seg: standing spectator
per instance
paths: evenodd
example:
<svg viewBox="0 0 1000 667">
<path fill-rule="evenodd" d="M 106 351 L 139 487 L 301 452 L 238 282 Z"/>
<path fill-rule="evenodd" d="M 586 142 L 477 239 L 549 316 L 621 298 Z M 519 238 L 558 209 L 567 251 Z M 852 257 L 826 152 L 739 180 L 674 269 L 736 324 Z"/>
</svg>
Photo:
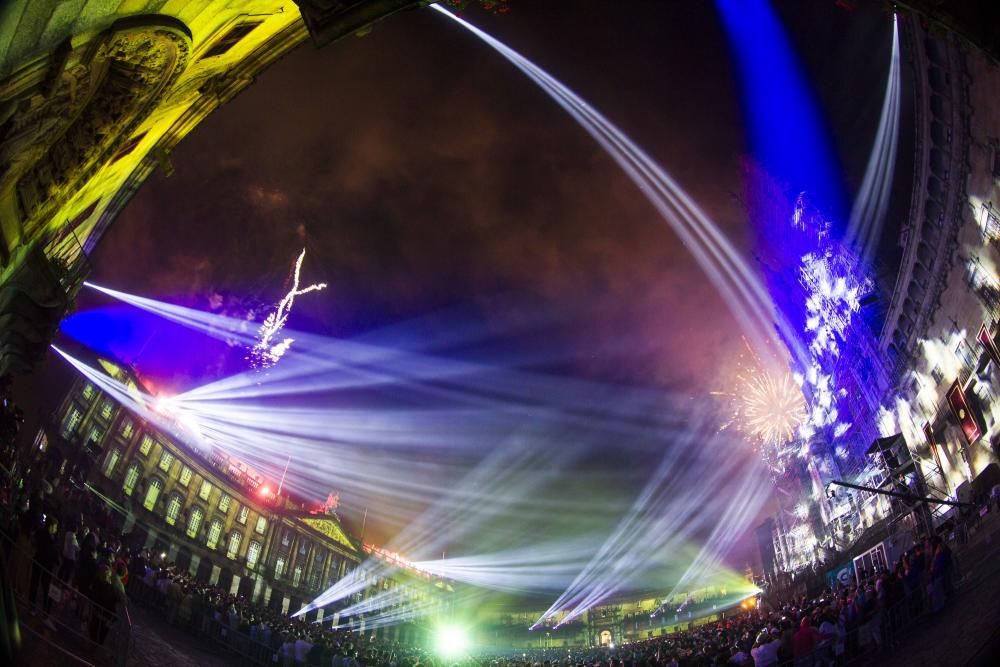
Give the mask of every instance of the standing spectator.
<svg viewBox="0 0 1000 667">
<path fill-rule="evenodd" d="M 931 578 L 931 611 L 937 613 L 944 607 L 946 596 L 946 590 L 950 585 L 952 562 L 950 549 L 944 544 L 940 537 L 936 536 L 931 541 L 933 552 L 930 574 Z"/>
<path fill-rule="evenodd" d="M 831 609 L 824 612 L 822 616 L 822 621 L 819 627 L 819 632 L 822 638 L 817 645 L 816 652 L 816 664 L 820 667 L 833 667 L 835 664 L 835 649 L 841 638 L 841 632 L 837 622 L 836 612 Z"/>
<path fill-rule="evenodd" d="M 58 522 L 54 517 L 50 517 L 47 525 L 37 529 L 35 536 L 35 559 L 32 565 L 30 592 L 30 602 L 34 604 L 40 588 L 43 597 L 42 604 L 43 610 L 46 615 L 51 611 L 52 599 L 49 594 L 49 589 L 52 579 L 52 573 L 58 564 L 59 556 L 59 547 L 56 540 L 58 532 Z M 47 618 L 46 623 L 52 623 Z"/>
<path fill-rule="evenodd" d="M 113 576 L 109 567 L 103 565 L 97 570 L 96 579 L 92 588 L 92 599 L 94 603 L 94 608 L 91 614 L 89 628 L 91 640 L 97 644 L 102 645 L 117 614 L 117 607 L 120 600 L 119 593 L 112 582 Z"/>
<path fill-rule="evenodd" d="M 751 655 L 754 661 L 755 667 L 770 667 L 778 664 L 778 650 L 781 643 L 780 639 L 770 634 L 765 630 L 760 633 L 757 638 L 754 647 L 751 651 Z"/>
<path fill-rule="evenodd" d="M 793 654 L 795 667 L 811 667 L 814 663 L 813 657 L 813 652 L 823 637 L 818 630 L 811 625 L 809 616 L 804 616 L 801 621 L 800 628 L 795 634 L 793 638 Z"/>
<path fill-rule="evenodd" d="M 9 575 L 13 590 L 18 594 L 26 595 L 30 592 L 29 583 L 31 579 L 32 563 L 32 537 L 31 530 L 26 517 L 22 516 L 14 522 L 16 533 L 13 550 L 8 566 Z"/>
<path fill-rule="evenodd" d="M 308 635 L 300 634 L 296 640 L 294 646 L 294 657 L 296 667 L 305 667 L 307 656 L 313 646 L 311 639 Z"/>
<path fill-rule="evenodd" d="M 76 531 L 71 527 L 64 532 L 62 543 L 62 563 L 59 570 L 59 579 L 69 585 L 73 582 L 76 569 L 76 564 L 80 548 L 77 538 Z"/>
</svg>

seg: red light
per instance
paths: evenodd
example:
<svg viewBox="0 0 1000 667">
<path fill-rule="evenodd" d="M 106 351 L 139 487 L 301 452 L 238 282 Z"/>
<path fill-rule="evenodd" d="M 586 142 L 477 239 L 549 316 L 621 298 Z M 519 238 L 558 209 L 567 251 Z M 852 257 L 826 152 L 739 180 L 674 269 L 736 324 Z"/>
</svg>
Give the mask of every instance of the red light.
<svg viewBox="0 0 1000 667">
<path fill-rule="evenodd" d="M 270 495 L 271 493 L 269 486 L 265 485 L 261 487 L 260 491 L 260 495 L 266 497 Z"/>
</svg>

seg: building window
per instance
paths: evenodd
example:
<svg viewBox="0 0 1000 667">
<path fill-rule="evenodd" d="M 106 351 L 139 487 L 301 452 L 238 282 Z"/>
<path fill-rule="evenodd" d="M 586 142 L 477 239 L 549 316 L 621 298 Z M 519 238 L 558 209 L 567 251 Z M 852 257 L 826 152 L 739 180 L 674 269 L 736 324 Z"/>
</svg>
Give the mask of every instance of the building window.
<svg viewBox="0 0 1000 667">
<path fill-rule="evenodd" d="M 106 399 L 103 402 L 101 406 L 100 416 L 105 420 L 110 420 L 113 414 L 114 410 L 114 406 L 111 401 Z"/>
<path fill-rule="evenodd" d="M 212 488 L 211 484 L 207 480 L 203 480 L 199 492 L 199 497 L 203 500 L 208 500 L 210 496 Z"/>
<path fill-rule="evenodd" d="M 93 426 L 90 431 L 85 444 L 89 445 L 92 441 L 96 446 L 101 446 L 104 435 L 104 431 L 100 428 L 96 426 Z"/>
<path fill-rule="evenodd" d="M 282 530 L 281 542 L 283 546 L 288 547 L 291 542 L 291 530 L 287 527 Z"/>
<path fill-rule="evenodd" d="M 104 469 L 104 473 L 106 477 L 112 477 L 117 463 L 121 455 L 121 449 L 115 448 L 107 456 Z"/>
<path fill-rule="evenodd" d="M 206 544 L 209 549 L 214 549 L 217 547 L 222 531 L 222 522 L 216 518 L 210 525 L 207 538 Z"/>
<path fill-rule="evenodd" d="M 992 405 L 995 399 L 995 397 L 989 382 L 980 381 L 976 383 L 974 391 L 984 404 L 988 406 Z"/>
<path fill-rule="evenodd" d="M 158 467 L 163 471 L 169 473 L 170 469 L 175 458 L 170 452 L 164 450 L 161 456 Z"/>
<path fill-rule="evenodd" d="M 306 555 L 309 545 L 308 540 L 302 539 L 299 544 L 299 555 Z"/>
<path fill-rule="evenodd" d="M 321 581 L 322 573 L 326 558 L 326 553 L 323 549 L 318 549 L 313 561 L 309 577 L 309 586 L 311 589 L 315 589 L 319 588 Z"/>
<path fill-rule="evenodd" d="M 957 344 L 955 351 L 956 356 L 960 359 L 965 367 L 969 369 L 974 369 L 976 365 L 976 360 L 973 351 L 964 339 Z"/>
<path fill-rule="evenodd" d="M 931 375 L 937 385 L 941 384 L 944 380 L 944 375 L 939 366 L 935 366 L 931 371 Z"/>
<path fill-rule="evenodd" d="M 44 452 L 47 450 L 48 444 L 48 439 L 44 429 L 40 429 L 37 434 L 33 444 L 33 448 Z"/>
<path fill-rule="evenodd" d="M 192 508 L 188 521 L 187 529 L 186 533 L 188 537 L 193 539 L 196 538 L 205 514 L 199 507 L 196 506 Z"/>
<path fill-rule="evenodd" d="M 219 500 L 218 507 L 219 511 L 224 513 L 228 513 L 231 503 L 231 498 L 227 493 L 222 493 Z"/>
<path fill-rule="evenodd" d="M 235 530 L 230 533 L 228 543 L 227 554 L 227 558 L 235 560 L 237 556 L 241 542 L 242 534 L 238 531 Z"/>
<path fill-rule="evenodd" d="M 302 569 L 301 565 L 296 565 L 293 572 L 293 578 L 292 583 L 293 587 L 297 587 L 300 585 L 302 574 Z"/>
<path fill-rule="evenodd" d="M 275 580 L 281 578 L 284 573 L 286 564 L 286 560 L 284 556 L 279 556 L 276 561 L 274 573 Z"/>
<path fill-rule="evenodd" d="M 252 569 L 257 563 L 261 549 L 261 544 L 257 541 L 251 541 L 248 547 L 246 558 L 247 567 Z"/>
<path fill-rule="evenodd" d="M 64 438 L 69 439 L 79 426 L 83 416 L 80 410 L 73 408 L 66 419 L 64 425 L 62 434 Z"/>
<path fill-rule="evenodd" d="M 85 401 L 89 401 L 93 399 L 96 393 L 95 387 L 91 383 L 87 383 L 84 388 L 82 394 Z"/>
<path fill-rule="evenodd" d="M 183 466 L 182 470 L 179 477 L 179 483 L 183 486 L 187 487 L 189 484 L 193 476 L 193 471 L 189 467 Z"/>
<path fill-rule="evenodd" d="M 127 440 L 131 438 L 134 432 L 134 423 L 131 419 L 126 417 L 122 420 L 121 424 L 120 431 L 122 437 Z"/>
<path fill-rule="evenodd" d="M 169 500 L 165 517 L 166 522 L 170 525 L 175 525 L 177 519 L 180 513 L 183 504 L 180 494 L 173 494 Z"/>
<path fill-rule="evenodd" d="M 131 496 L 139 477 L 140 471 L 140 467 L 138 463 L 133 462 L 128 468 L 123 481 L 123 491 L 129 496 Z"/>
<path fill-rule="evenodd" d="M 144 435 L 141 441 L 139 449 L 140 454 L 147 456 L 152 449 L 153 441 L 152 437 L 148 435 Z"/>
<path fill-rule="evenodd" d="M 239 512 L 237 519 L 239 523 L 245 525 L 248 519 L 249 509 L 246 505 L 242 505 Z"/>
<path fill-rule="evenodd" d="M 202 59 L 214 57 L 225 54 L 248 34 L 254 30 L 262 22 L 256 21 L 254 22 L 248 22 L 237 25 L 232 28 L 215 43 L 201 58 Z"/>
<path fill-rule="evenodd" d="M 980 227 L 984 242 L 987 243 L 1000 239 L 1000 211 L 994 208 L 990 202 L 984 202 L 982 205 L 980 221 Z"/>
<path fill-rule="evenodd" d="M 256 522 L 255 531 L 259 534 L 264 534 L 266 530 L 266 526 L 267 522 L 264 516 L 259 516 Z"/>
<path fill-rule="evenodd" d="M 163 482 L 157 478 L 154 477 L 150 482 L 149 486 L 147 489 L 143 505 L 145 509 L 152 511 L 163 488 Z"/>
</svg>

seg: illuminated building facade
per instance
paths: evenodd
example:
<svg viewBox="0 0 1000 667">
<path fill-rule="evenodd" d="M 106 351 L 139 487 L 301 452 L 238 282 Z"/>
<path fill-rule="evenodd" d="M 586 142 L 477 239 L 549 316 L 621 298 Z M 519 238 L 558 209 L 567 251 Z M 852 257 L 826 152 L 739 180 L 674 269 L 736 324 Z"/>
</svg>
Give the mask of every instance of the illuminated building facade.
<svg viewBox="0 0 1000 667">
<path fill-rule="evenodd" d="M 366 613 L 340 619 L 340 610 L 376 596 L 392 595 L 399 599 L 392 607 L 401 609 L 415 605 L 445 614 L 452 584 L 412 568 L 395 554 L 388 554 L 369 544 L 362 544 L 346 530 L 334 512 L 308 506 L 276 493 L 277 480 L 269 480 L 240 461 L 223 455 L 195 451 L 121 406 L 83 377 L 77 379 L 48 426 L 39 435 L 35 443 L 56 451 L 66 462 L 67 471 L 78 470 L 81 477 L 126 514 L 124 532 L 131 532 L 130 544 L 142 546 L 200 579 L 283 613 L 295 612 L 350 573 L 362 577 L 364 587 L 348 599 L 308 613 L 305 618 L 315 620 L 334 615 L 334 620 L 356 629 L 364 629 Z M 395 639 L 418 640 L 424 631 L 406 619 L 388 626 L 373 626 L 372 631 Z M 127 369 L 101 358 L 95 366 L 132 389 L 143 392 L 141 381 Z M 392 566 L 369 571 L 357 566 L 370 558 Z"/>
<path fill-rule="evenodd" d="M 889 361 L 893 385 L 882 405 L 879 425 L 882 436 L 901 432 L 932 496 L 968 499 L 970 493 L 991 487 L 997 475 L 1000 405 L 997 394 L 1000 370 L 996 349 L 997 320 L 1000 315 L 1000 247 L 1000 214 L 996 211 L 1000 198 L 1000 112 L 995 104 L 1000 75 L 979 49 L 965 47 L 955 35 L 929 33 L 915 20 L 906 22 L 906 41 L 915 77 L 915 129 L 917 134 L 913 196 L 910 218 L 902 234 L 903 259 L 879 344 Z M 937 509 L 935 522 L 945 513 Z"/>
<path fill-rule="evenodd" d="M 912 82 L 913 178 L 908 216 L 898 233 L 900 258 L 895 280 L 878 316 L 865 323 L 872 329 L 846 340 L 834 373 L 840 409 L 850 426 L 811 443 L 809 454 L 779 489 L 786 489 L 782 511 L 759 527 L 757 534 L 764 560 L 774 562 L 775 572 L 794 572 L 831 558 L 846 559 L 878 547 L 891 563 L 919 532 L 941 529 L 955 510 L 932 504 L 928 517 L 914 505 L 862 491 L 838 489 L 832 499 L 827 492 L 830 479 L 944 499 L 965 500 L 989 490 L 998 480 L 1000 354 L 997 350 L 997 326 L 1000 321 L 1000 114 L 995 103 L 1000 77 L 989 57 L 954 34 L 926 30 L 915 15 L 904 11 L 898 15 L 903 59 Z M 832 459 L 832 470 L 824 470 L 825 460 Z"/>
<path fill-rule="evenodd" d="M 287 498 L 264 492 L 270 484 L 235 461 L 204 458 L 123 408 L 87 380 L 80 377 L 64 400 L 45 436 L 49 448 L 55 446 L 94 488 L 126 510 L 125 532 L 134 532 L 133 544 L 140 544 L 203 580 L 285 612 L 299 608 L 358 565 L 364 557 L 358 543 L 346 533 L 335 515 L 307 512 Z M 122 368 L 103 361 L 104 371 L 133 387 L 139 384 Z"/>
</svg>

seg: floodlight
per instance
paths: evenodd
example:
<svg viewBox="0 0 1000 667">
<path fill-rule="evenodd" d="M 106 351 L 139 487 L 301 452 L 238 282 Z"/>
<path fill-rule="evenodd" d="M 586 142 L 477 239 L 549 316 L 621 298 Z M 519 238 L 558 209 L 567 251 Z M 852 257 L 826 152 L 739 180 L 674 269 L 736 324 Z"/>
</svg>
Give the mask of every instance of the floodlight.
<svg viewBox="0 0 1000 667">
<path fill-rule="evenodd" d="M 440 626 L 437 631 L 435 641 L 437 653 L 444 658 L 449 659 L 464 657 L 467 653 L 471 642 L 466 629 L 460 626 L 448 624 Z"/>
</svg>

